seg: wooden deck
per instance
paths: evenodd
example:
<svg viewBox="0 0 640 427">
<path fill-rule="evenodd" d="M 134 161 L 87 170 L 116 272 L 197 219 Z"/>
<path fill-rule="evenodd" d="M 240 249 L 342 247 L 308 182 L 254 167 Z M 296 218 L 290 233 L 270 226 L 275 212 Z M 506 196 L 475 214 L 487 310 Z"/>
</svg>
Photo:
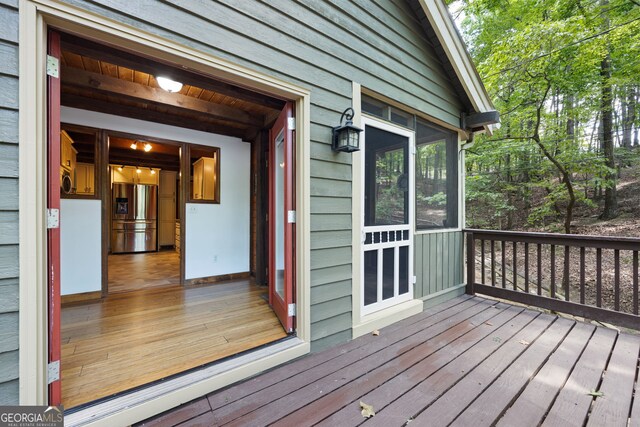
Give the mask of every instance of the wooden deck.
<svg viewBox="0 0 640 427">
<path fill-rule="evenodd" d="M 463 296 L 381 330 L 379 336 L 367 335 L 340 346 L 306 357 L 259 376 L 197 400 L 143 423 L 152 426 L 178 425 L 185 426 L 263 426 L 267 425 L 288 426 L 403 426 L 471 426 L 617 426 L 640 426 L 640 398 L 634 399 L 640 342 L 640 336 L 620 334 L 612 330 L 477 297 Z M 361 401 L 372 406 L 377 414 L 368 420 L 362 417 L 359 405 Z"/>
</svg>

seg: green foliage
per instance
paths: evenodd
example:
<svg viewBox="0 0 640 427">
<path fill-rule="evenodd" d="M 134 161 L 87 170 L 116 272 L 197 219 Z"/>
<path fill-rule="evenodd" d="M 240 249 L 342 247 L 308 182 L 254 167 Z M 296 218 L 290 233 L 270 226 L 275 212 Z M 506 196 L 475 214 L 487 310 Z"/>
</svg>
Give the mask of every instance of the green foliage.
<svg viewBox="0 0 640 427">
<path fill-rule="evenodd" d="M 593 196 L 596 188 L 607 188 L 616 184 L 600 150 L 597 126 L 602 105 L 602 89 L 605 84 L 613 86 L 615 96 L 624 96 L 628 87 L 640 87 L 640 6 L 626 0 L 595 0 L 587 2 L 572 0 L 466 0 L 451 2 L 452 13 L 462 15 L 462 32 L 489 93 L 501 115 L 501 127 L 491 137 L 481 136 L 467 153 L 467 172 L 466 189 L 468 226 L 505 226 L 512 223 L 515 215 L 521 217 L 521 223 L 538 226 L 550 224 L 564 219 L 570 199 L 565 175 L 573 186 L 575 203 L 579 206 L 594 207 Z M 615 153 L 620 167 L 639 160 L 629 150 L 619 149 Z M 601 76 L 602 61 L 608 54 L 611 59 L 611 79 L 604 82 Z M 614 101 L 614 105 L 620 106 L 622 101 Z"/>
</svg>

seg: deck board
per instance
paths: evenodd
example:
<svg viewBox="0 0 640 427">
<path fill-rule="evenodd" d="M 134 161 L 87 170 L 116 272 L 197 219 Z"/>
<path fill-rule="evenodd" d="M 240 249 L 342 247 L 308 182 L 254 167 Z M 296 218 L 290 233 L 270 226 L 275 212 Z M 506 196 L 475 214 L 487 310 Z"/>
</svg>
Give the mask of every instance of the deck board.
<svg viewBox="0 0 640 427">
<path fill-rule="evenodd" d="M 298 360 L 195 401 L 148 421 L 145 425 L 308 426 L 401 426 L 411 421 L 410 425 L 542 425 L 546 426 L 627 425 L 631 411 L 630 425 L 639 426 L 640 399 L 633 400 L 640 343 L 640 337 L 478 297 L 460 297 L 379 331 L 381 336 L 366 335 L 350 342 Z M 368 420 L 361 416 L 359 401 L 372 405 L 377 414 Z M 586 393 L 593 389 L 604 391 L 605 397 L 594 399 Z"/>
<path fill-rule="evenodd" d="M 490 333 L 494 327 L 488 326 L 486 322 L 496 325 L 500 325 L 508 321 L 523 310 L 503 304 L 498 304 L 495 309 L 487 309 L 450 329 L 437 337 L 424 343 L 399 357 L 391 360 L 387 363 L 354 381 L 279 420 L 275 425 L 284 427 L 294 425 L 312 424 L 322 421 L 327 414 L 332 414 L 354 402 L 358 404 L 362 396 L 393 379 L 418 363 L 428 363 L 434 365 L 439 361 L 443 362 L 451 357 L 451 351 L 470 347 Z"/>
<path fill-rule="evenodd" d="M 349 382 L 354 380 L 376 368 L 379 363 L 383 363 L 412 349 L 427 340 L 446 331 L 476 314 L 491 307 L 492 303 L 483 302 L 436 323 L 425 329 L 421 329 L 401 340 L 397 340 L 399 334 L 386 334 L 379 336 L 375 346 L 367 346 L 352 352 L 346 357 L 342 358 L 340 363 L 325 364 L 320 370 L 307 371 L 303 375 L 297 376 L 291 384 L 284 382 L 252 399 L 250 405 L 243 401 L 238 405 L 243 412 L 266 401 L 271 404 L 262 406 L 257 410 L 246 413 L 241 417 L 234 418 L 238 412 L 234 412 L 217 418 L 219 425 L 232 421 L 229 425 L 267 425 L 277 420 L 291 411 L 303 406 L 312 400 L 322 397 L 323 393 L 330 392 Z M 309 382 L 309 376 L 322 378 L 322 381 Z M 296 393 L 291 393 L 292 388 Z M 443 311 L 443 315 L 449 314 Z M 415 328 L 421 328 L 420 324 Z M 406 328 L 410 331 L 414 328 Z"/>
<path fill-rule="evenodd" d="M 595 399 L 587 426 L 627 426 L 635 380 L 640 346 L 640 338 L 628 335 L 619 335 L 607 367 L 607 373 L 604 377 L 599 389 L 604 395 Z"/>
<path fill-rule="evenodd" d="M 538 426 L 559 392 L 566 381 L 595 330 L 595 326 L 578 323 L 554 353 L 517 398 L 497 425 L 505 427 L 516 425 L 523 427 L 530 426 L 534 427 Z M 478 416 L 478 412 L 482 412 L 480 420 L 486 419 L 488 412 L 478 406 L 484 403 L 489 399 L 494 397 L 485 392 L 474 404 L 476 411 L 466 410 L 458 420 L 463 421 L 471 415 Z"/>
</svg>

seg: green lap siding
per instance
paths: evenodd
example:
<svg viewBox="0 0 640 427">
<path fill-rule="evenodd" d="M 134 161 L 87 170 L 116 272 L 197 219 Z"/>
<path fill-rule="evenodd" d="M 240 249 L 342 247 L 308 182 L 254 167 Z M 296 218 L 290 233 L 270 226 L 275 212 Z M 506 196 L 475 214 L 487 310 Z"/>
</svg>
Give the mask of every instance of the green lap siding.
<svg viewBox="0 0 640 427">
<path fill-rule="evenodd" d="M 18 84 L 18 16 L 17 1 L 1 0 L 0 5 L 0 184 L 0 364 L 0 405 L 18 404 L 18 274 L 19 270 L 18 245 Z"/>
<path fill-rule="evenodd" d="M 352 155 L 333 153 L 330 148 L 331 127 L 337 124 L 343 110 L 351 105 L 353 82 L 457 127 L 463 105 L 410 2 L 398 0 L 356 0 L 352 2 L 275 0 L 271 1 L 115 0 L 66 0 L 68 4 L 173 41 L 188 47 L 306 88 L 311 92 L 310 120 L 311 260 L 311 325 L 312 351 L 351 339 L 352 235 Z M 6 336 L 0 337 L 0 359 L 3 365 L 0 377 L 0 404 L 17 402 L 17 330 L 18 244 L 17 237 L 18 181 L 18 8 L 16 0 L 0 0 L 0 125 L 0 263 L 0 290 L 7 293 L 0 298 L 0 324 L 6 325 Z M 461 281 L 456 265 L 459 260 L 459 233 L 416 236 L 416 245 L 420 244 L 422 261 L 415 267 L 420 273 L 416 287 L 417 297 L 427 296 Z M 442 260 L 446 257 L 446 271 L 424 267 Z M 447 251 L 447 255 L 431 249 L 433 245 Z"/>
<path fill-rule="evenodd" d="M 463 280 L 462 269 L 463 249 L 462 232 L 458 231 L 437 232 L 415 235 L 415 251 L 414 249 L 416 283 L 414 287 L 415 298 L 421 298 L 427 301 L 431 299 L 460 294 L 464 292 L 462 285 Z"/>
</svg>

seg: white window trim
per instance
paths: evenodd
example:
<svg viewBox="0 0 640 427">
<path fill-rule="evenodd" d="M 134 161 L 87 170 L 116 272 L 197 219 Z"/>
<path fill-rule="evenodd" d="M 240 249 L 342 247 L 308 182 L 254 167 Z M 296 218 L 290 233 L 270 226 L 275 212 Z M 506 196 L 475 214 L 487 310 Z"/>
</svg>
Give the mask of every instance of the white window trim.
<svg viewBox="0 0 640 427">
<path fill-rule="evenodd" d="M 458 205 L 458 227 L 437 228 L 421 230 L 417 229 L 417 224 L 415 225 L 414 230 L 415 235 L 419 235 L 454 232 L 461 232 L 464 228 L 464 223 L 465 217 L 464 213 L 465 207 L 464 183 L 465 179 L 464 156 L 464 150 L 461 151 L 461 140 L 458 134 L 458 142 L 457 146 L 458 158 L 458 183 L 457 187 L 458 195 L 457 199 Z"/>
<path fill-rule="evenodd" d="M 75 7 L 49 0 L 20 0 L 19 67 L 19 152 L 20 267 L 19 340 L 20 349 L 19 372 L 19 393 L 21 405 L 43 405 L 48 403 L 46 372 L 48 357 L 47 307 L 48 303 L 47 279 L 46 225 L 45 216 L 47 179 L 46 168 L 46 79 L 44 63 L 48 25 L 90 38 L 97 38 L 116 45 L 133 47 L 152 56 L 183 63 L 212 77 L 224 78 L 261 91 L 296 101 L 296 120 L 298 124 L 296 135 L 296 194 L 298 217 L 296 227 L 296 291 L 298 312 L 296 318 L 297 344 L 276 354 L 264 355 L 247 365 L 239 367 L 213 379 L 194 384 L 169 392 L 163 396 L 128 407 L 103 419 L 103 425 L 126 425 L 143 420 L 160 412 L 244 378 L 254 375 L 265 369 L 291 360 L 309 352 L 311 338 L 310 313 L 310 90 L 269 76 Z"/>
</svg>

